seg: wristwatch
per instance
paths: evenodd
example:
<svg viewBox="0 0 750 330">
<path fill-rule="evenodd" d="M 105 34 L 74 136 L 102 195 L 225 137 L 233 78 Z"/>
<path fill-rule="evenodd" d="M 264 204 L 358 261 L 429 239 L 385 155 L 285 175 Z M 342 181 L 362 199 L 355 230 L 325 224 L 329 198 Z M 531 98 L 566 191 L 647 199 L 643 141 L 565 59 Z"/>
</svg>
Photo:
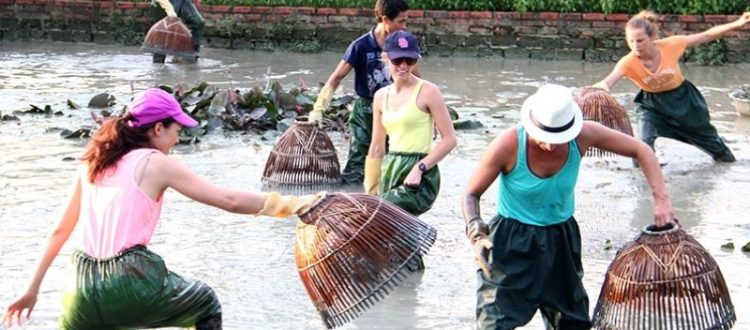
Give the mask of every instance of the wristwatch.
<svg viewBox="0 0 750 330">
<path fill-rule="evenodd" d="M 418 169 L 422 172 L 423 172 L 427 171 L 427 167 L 424 163 L 420 161 L 417 166 L 418 166 Z"/>
</svg>

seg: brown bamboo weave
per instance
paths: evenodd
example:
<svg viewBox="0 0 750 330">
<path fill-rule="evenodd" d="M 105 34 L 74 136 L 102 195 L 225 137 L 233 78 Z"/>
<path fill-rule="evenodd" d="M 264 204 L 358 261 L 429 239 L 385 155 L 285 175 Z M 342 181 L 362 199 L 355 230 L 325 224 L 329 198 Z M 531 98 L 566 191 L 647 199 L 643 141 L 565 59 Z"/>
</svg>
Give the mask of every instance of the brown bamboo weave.
<svg viewBox="0 0 750 330">
<path fill-rule="evenodd" d="M 334 193 L 325 197 L 300 217 L 297 226 L 297 240 L 295 250 L 297 268 L 304 286 L 326 327 L 331 328 L 345 324 L 363 313 L 374 304 L 382 299 L 406 278 L 411 269 L 416 269 L 418 263 L 417 258 L 426 253 L 435 241 L 437 232 L 434 228 L 381 198 L 364 194 L 352 194 Z"/>
<path fill-rule="evenodd" d="M 154 24 L 149 30 L 145 38 L 141 49 L 147 52 L 164 55 L 169 55 L 187 57 L 192 57 L 196 56 L 194 49 L 191 32 L 187 26 L 177 17 L 171 17 L 167 16 Z"/>
<path fill-rule="evenodd" d="M 606 91 L 602 89 L 590 87 L 586 87 L 581 89 L 574 95 L 574 99 L 581 109 L 585 120 L 590 120 L 595 121 L 607 127 L 629 135 L 633 137 L 633 130 L 626 110 Z M 612 156 L 612 153 L 596 148 L 590 148 L 587 152 L 587 156 L 603 157 Z"/>
<path fill-rule="evenodd" d="M 652 226 L 646 227 L 641 234 L 619 251 L 607 271 L 593 317 L 594 328 L 610 330 L 621 329 L 625 330 L 640 329 L 660 330 L 697 329 L 729 329 L 734 324 L 736 317 L 726 284 L 718 265 L 708 252 L 692 237 L 676 225 L 671 225 L 660 232 Z"/>
<path fill-rule="evenodd" d="M 262 180 L 265 185 L 277 188 L 289 188 L 300 187 L 308 189 L 327 189 L 334 188 L 341 184 L 340 167 L 335 147 L 326 133 L 315 124 L 306 122 L 306 118 L 299 118 L 292 127 L 291 127 L 280 136 L 270 153 L 263 172 Z"/>
</svg>

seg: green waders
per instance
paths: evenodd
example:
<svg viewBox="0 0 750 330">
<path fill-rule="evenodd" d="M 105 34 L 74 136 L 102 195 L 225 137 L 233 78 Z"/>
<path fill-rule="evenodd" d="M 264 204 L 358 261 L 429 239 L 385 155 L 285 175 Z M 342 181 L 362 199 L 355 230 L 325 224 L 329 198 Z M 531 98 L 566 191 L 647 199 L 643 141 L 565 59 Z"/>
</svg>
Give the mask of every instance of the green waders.
<svg viewBox="0 0 750 330">
<path fill-rule="evenodd" d="M 200 48 L 205 27 L 205 22 L 200 13 L 191 0 L 170 0 L 171 5 L 172 4 L 177 15 L 190 30 L 192 35 L 193 48 L 196 53 L 200 50 Z M 165 11 L 153 0 L 147 14 L 152 21 L 152 25 L 166 16 Z M 154 63 L 160 62 L 163 63 L 165 58 L 165 54 L 154 54 Z"/>
<path fill-rule="evenodd" d="M 383 159 L 381 179 L 379 190 L 379 195 L 386 200 L 393 203 L 414 216 L 418 216 L 429 210 L 437 197 L 440 187 L 440 173 L 437 165 L 423 173 L 419 187 L 408 187 L 403 184 L 404 180 L 411 170 L 427 154 L 415 153 L 389 152 Z M 421 256 L 419 255 L 417 268 L 409 269 L 413 271 L 425 269 L 425 267 Z"/>
<path fill-rule="evenodd" d="M 492 271 L 492 278 L 487 278 L 481 270 L 477 271 L 478 284 L 477 291 L 477 326 L 481 329 L 513 329 L 524 325 L 531 320 L 537 309 L 541 311 L 547 329 L 591 329 L 588 296 L 582 283 L 583 271 L 581 260 L 581 241 L 579 229 L 573 217 L 563 223 L 547 226 L 537 226 L 525 224 L 513 219 L 503 217 L 498 215 L 490 221 L 490 240 L 494 244 L 488 260 Z"/>
<path fill-rule="evenodd" d="M 437 165 L 423 173 L 422 179 L 419 187 L 407 187 L 403 183 L 410 171 L 427 154 L 416 153 L 390 152 L 383 159 L 381 179 L 379 190 L 379 195 L 383 198 L 395 204 L 416 217 L 429 210 L 432 206 L 437 197 L 440 187 L 440 173 Z"/>
<path fill-rule="evenodd" d="M 365 159 L 368 153 L 372 135 L 372 123 L 373 119 L 372 112 L 372 101 L 364 98 L 359 98 L 354 101 L 348 122 L 350 138 L 349 149 L 346 166 L 342 172 L 342 177 L 345 182 L 351 184 L 362 183 L 364 178 L 364 167 Z"/>
<path fill-rule="evenodd" d="M 712 156 L 715 161 L 730 162 L 736 161 L 734 155 L 718 134 L 716 129 L 710 122 L 710 117 L 706 101 L 696 87 L 686 79 L 679 87 L 671 91 L 659 93 L 651 93 L 640 90 L 634 101 L 641 115 L 640 126 L 640 134 L 643 141 L 653 148 L 656 137 L 668 137 L 695 146 Z"/>
<path fill-rule="evenodd" d="M 199 281 L 188 281 L 167 269 L 161 257 L 142 246 L 136 246 L 122 252 L 116 256 L 102 260 L 93 259 L 80 251 L 74 251 L 71 260 L 76 272 L 63 295 L 63 311 L 60 321 L 60 328 L 73 330 L 96 329 L 132 329 L 166 327 L 194 327 L 199 330 L 221 329 L 221 306 L 213 290 L 207 285 Z"/>
</svg>

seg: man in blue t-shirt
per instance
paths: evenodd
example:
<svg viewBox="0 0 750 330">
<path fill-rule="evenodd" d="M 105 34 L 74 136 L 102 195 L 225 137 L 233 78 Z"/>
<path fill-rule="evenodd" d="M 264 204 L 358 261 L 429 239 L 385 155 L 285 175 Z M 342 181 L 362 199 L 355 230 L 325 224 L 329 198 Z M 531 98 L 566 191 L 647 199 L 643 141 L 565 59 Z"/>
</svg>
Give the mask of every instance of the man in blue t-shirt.
<svg viewBox="0 0 750 330">
<path fill-rule="evenodd" d="M 319 122 L 322 118 L 323 112 L 328 109 L 333 93 L 345 77 L 354 69 L 355 91 L 358 96 L 353 105 L 348 122 L 351 139 L 348 157 L 342 176 L 346 183 L 359 183 L 363 180 L 365 158 L 368 152 L 372 131 L 372 98 L 377 90 L 390 83 L 390 74 L 381 61 L 381 53 L 385 38 L 389 33 L 406 28 L 407 13 L 408 7 L 406 0 L 377 0 L 374 9 L 378 24 L 373 29 L 364 34 L 349 45 L 344 56 L 321 90 L 312 111 L 309 116 L 309 121 Z"/>
</svg>

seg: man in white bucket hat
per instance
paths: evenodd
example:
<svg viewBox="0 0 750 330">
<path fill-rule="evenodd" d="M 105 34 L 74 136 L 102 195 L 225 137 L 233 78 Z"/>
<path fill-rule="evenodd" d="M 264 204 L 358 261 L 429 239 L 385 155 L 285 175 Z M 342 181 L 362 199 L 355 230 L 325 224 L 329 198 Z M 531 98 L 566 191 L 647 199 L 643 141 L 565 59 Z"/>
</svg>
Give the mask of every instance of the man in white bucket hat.
<svg viewBox="0 0 750 330">
<path fill-rule="evenodd" d="M 465 190 L 462 201 L 467 236 L 471 241 L 478 264 L 477 309 L 477 326 L 482 329 L 512 329 L 528 323 L 539 308 L 549 329 L 587 329 L 591 327 L 587 294 L 582 283 L 581 242 L 579 229 L 574 216 L 574 190 L 582 157 L 591 146 L 637 159 L 650 186 L 654 199 L 654 221 L 657 226 L 663 226 L 674 217 L 661 171 L 654 153 L 645 143 L 591 121 L 585 121 L 568 88 L 557 85 L 543 85 L 525 101 L 521 109 L 520 124 L 505 130 L 492 142 L 477 166 Z M 488 225 L 480 217 L 479 198 L 499 176 L 498 210 Z"/>
</svg>

